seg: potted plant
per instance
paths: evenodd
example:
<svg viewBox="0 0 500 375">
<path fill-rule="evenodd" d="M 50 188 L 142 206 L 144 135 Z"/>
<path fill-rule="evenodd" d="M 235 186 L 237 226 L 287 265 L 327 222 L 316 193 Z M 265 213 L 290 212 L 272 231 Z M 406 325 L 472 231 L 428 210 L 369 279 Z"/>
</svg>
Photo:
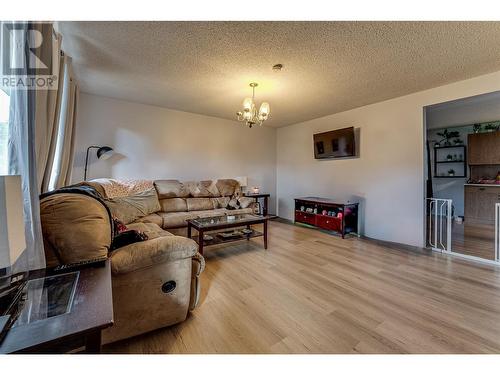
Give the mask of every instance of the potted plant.
<svg viewBox="0 0 500 375">
<path fill-rule="evenodd" d="M 488 132 L 494 132 L 499 130 L 499 124 L 497 123 L 489 123 L 485 126 L 485 130 Z"/>
<path fill-rule="evenodd" d="M 454 169 L 449 169 L 448 172 L 448 176 L 455 176 L 455 172 Z"/>
<path fill-rule="evenodd" d="M 463 141 L 462 140 L 457 138 L 458 139 L 454 139 L 454 144 L 458 146 L 463 144 Z"/>
<path fill-rule="evenodd" d="M 440 146 L 451 146 L 452 144 L 452 140 L 459 137 L 459 132 L 457 131 L 448 131 L 448 129 L 443 129 L 445 130 L 436 134 L 442 137 L 442 140 L 438 142 Z"/>
<path fill-rule="evenodd" d="M 453 156 L 450 154 L 449 153 L 446 157 L 447 162 L 448 161 L 452 161 L 453 160 Z"/>
<path fill-rule="evenodd" d="M 482 129 L 482 125 L 480 124 L 474 124 L 473 127 L 473 132 L 475 133 L 479 133 Z"/>
</svg>

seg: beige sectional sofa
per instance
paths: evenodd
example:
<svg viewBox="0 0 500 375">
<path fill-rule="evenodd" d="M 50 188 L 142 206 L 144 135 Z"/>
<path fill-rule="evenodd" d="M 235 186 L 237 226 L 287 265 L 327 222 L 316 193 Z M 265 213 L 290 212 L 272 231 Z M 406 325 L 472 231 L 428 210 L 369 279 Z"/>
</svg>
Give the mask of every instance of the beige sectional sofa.
<svg viewBox="0 0 500 375">
<path fill-rule="evenodd" d="M 135 219 L 135 221 L 153 223 L 174 234 L 186 236 L 187 220 L 203 217 L 220 216 L 231 214 L 253 213 L 255 209 L 255 202 L 252 198 L 241 196 L 241 188 L 237 180 L 231 179 L 219 179 L 215 180 L 182 182 L 175 180 L 154 180 L 154 186 L 159 202 L 159 207 L 156 211 Z M 106 180 L 102 180 L 86 182 L 100 192 L 104 197 L 108 197 Z M 227 208 L 230 202 L 240 207 L 232 210 Z"/>
<path fill-rule="evenodd" d="M 185 232 L 186 219 L 222 215 L 229 213 L 250 213 L 255 207 L 251 198 L 240 197 L 240 185 L 233 179 L 182 183 L 175 180 L 158 180 L 140 191 L 131 193 L 120 191 L 120 185 L 116 181 L 102 179 L 79 184 L 76 190 L 89 186 L 99 193 L 97 197 L 74 192 L 75 187 L 61 190 L 41 197 L 40 211 L 46 256 L 48 266 L 107 256 L 111 261 L 114 325 L 103 332 L 103 343 L 108 343 L 181 322 L 198 303 L 201 288 L 199 277 L 204 268 L 204 258 L 197 252 L 198 246 L 194 241 L 178 234 Z M 113 232 L 112 217 L 117 218 L 132 229 L 146 233 L 149 240 L 134 243 L 112 250 Z M 226 208 L 231 201 L 233 205 L 238 201 L 244 208 L 230 211 Z M 165 290 L 165 284 L 176 285 L 174 290 Z"/>
</svg>

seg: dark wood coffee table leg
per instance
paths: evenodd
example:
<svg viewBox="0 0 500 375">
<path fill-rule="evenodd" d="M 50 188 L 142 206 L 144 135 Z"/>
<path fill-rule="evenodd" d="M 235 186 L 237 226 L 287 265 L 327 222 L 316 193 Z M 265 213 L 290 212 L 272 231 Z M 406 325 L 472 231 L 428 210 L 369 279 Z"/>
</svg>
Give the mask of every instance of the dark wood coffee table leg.
<svg viewBox="0 0 500 375">
<path fill-rule="evenodd" d="M 267 239 L 268 233 L 267 235 L 268 229 L 268 220 L 264 220 L 264 224 L 263 222 L 264 228 L 264 248 L 267 249 Z"/>
<path fill-rule="evenodd" d="M 204 237 L 203 230 L 200 229 L 198 232 L 198 238 L 199 248 L 199 252 L 202 256 L 203 254 Z"/>
<path fill-rule="evenodd" d="M 250 225 L 247 225 L 246 228 L 250 230 L 251 229 Z M 247 241 L 251 240 L 250 239 L 250 237 L 248 234 L 247 236 Z"/>
<path fill-rule="evenodd" d="M 93 354 L 97 354 L 101 353 L 101 330 L 99 330 L 87 334 L 85 338 L 85 352 L 88 353 Z"/>
<path fill-rule="evenodd" d="M 263 215 L 266 216 L 267 216 L 268 212 L 268 198 L 266 195 L 264 198 L 263 211 Z"/>
</svg>

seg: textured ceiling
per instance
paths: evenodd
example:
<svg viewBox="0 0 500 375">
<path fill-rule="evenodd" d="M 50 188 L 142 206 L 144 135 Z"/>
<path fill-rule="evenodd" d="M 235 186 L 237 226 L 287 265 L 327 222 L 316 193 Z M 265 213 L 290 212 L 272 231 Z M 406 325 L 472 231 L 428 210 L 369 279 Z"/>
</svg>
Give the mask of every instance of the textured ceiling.
<svg viewBox="0 0 500 375">
<path fill-rule="evenodd" d="M 265 125 L 279 127 L 311 119 L 487 73 L 500 70 L 500 22 L 63 22 L 58 25 L 63 37 L 63 47 L 73 58 L 76 74 L 83 92 L 161 106 L 173 109 L 230 119 L 240 107 L 244 97 L 250 95 L 249 83 L 255 81 L 259 83 L 256 93 L 256 102 L 267 101 L 271 104 L 271 118 Z M 270 68 L 277 63 L 285 64 L 283 71 L 276 73 Z"/>
</svg>

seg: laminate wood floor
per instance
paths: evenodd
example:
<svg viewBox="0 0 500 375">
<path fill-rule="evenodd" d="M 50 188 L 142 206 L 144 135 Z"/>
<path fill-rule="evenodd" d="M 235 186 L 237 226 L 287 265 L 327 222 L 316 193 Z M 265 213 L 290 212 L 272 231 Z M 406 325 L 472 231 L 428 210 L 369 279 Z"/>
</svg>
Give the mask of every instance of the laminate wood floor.
<svg viewBox="0 0 500 375">
<path fill-rule="evenodd" d="M 452 251 L 463 254 L 479 257 L 484 259 L 493 260 L 495 259 L 494 237 L 494 225 L 468 224 L 467 222 L 460 224 L 453 222 L 452 225 Z"/>
<path fill-rule="evenodd" d="M 264 250 L 260 239 L 205 248 L 206 269 L 202 276 L 202 291 L 201 304 L 183 323 L 106 346 L 103 352 L 114 353 L 500 353 L 500 268 L 426 251 L 414 251 L 385 246 L 369 240 L 354 238 L 343 239 L 316 230 L 271 220 L 268 251 Z"/>
</svg>

